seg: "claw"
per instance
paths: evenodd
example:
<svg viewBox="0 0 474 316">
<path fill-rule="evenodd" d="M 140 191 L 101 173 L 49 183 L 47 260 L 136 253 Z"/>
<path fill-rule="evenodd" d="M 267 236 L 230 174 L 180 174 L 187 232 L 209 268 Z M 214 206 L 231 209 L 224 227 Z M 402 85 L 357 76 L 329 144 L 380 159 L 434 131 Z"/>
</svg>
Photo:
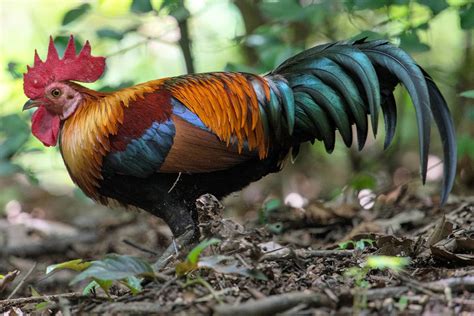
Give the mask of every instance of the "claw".
<svg viewBox="0 0 474 316">
<path fill-rule="evenodd" d="M 153 265 L 154 271 L 158 271 L 166 267 L 174 255 L 179 255 L 178 249 L 189 246 L 193 240 L 195 234 L 194 229 L 189 229 L 184 233 L 173 240 L 173 241 L 161 255 L 158 259 Z"/>
</svg>

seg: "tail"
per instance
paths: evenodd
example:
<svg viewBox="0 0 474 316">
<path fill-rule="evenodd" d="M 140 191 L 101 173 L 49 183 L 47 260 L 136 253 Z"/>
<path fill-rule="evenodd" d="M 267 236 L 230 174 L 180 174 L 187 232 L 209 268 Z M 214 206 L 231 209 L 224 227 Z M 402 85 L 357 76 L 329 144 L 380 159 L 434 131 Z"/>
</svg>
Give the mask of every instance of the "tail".
<svg viewBox="0 0 474 316">
<path fill-rule="evenodd" d="M 419 137 L 421 172 L 422 180 L 425 184 L 430 138 L 430 125 L 432 115 L 436 123 L 442 140 L 444 155 L 444 177 L 441 196 L 442 205 L 446 202 L 448 195 L 452 188 L 456 171 L 456 144 L 455 133 L 451 116 L 445 100 L 433 80 L 407 53 L 385 41 L 366 41 L 364 39 L 349 43 L 334 43 L 311 48 L 287 60 L 265 77 L 270 86 L 270 102 L 264 109 L 270 129 L 277 140 L 286 138 L 290 135 L 293 142 L 298 143 L 317 139 L 323 141 L 327 151 L 332 152 L 335 144 L 335 132 L 337 128 L 348 148 L 353 142 L 351 125 L 355 124 L 357 130 L 358 148 L 363 149 L 367 137 L 368 129 L 367 114 L 370 118 L 373 134 L 377 135 L 378 116 L 381 108 L 384 119 L 386 135 L 384 147 L 388 148 L 394 136 L 397 120 L 397 111 L 393 91 L 397 84 L 402 83 L 408 91 L 415 107 Z M 285 116 L 277 115 L 280 111 L 284 112 Z"/>
</svg>

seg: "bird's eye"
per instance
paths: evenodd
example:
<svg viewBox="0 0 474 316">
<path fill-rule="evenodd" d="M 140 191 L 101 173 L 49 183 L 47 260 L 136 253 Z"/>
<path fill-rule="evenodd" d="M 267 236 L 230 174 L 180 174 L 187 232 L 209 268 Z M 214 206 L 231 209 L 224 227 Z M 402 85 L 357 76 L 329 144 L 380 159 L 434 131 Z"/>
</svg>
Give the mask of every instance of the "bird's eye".
<svg viewBox="0 0 474 316">
<path fill-rule="evenodd" d="M 51 95 L 56 98 L 60 96 L 61 94 L 61 90 L 57 88 L 51 90 Z"/>
</svg>

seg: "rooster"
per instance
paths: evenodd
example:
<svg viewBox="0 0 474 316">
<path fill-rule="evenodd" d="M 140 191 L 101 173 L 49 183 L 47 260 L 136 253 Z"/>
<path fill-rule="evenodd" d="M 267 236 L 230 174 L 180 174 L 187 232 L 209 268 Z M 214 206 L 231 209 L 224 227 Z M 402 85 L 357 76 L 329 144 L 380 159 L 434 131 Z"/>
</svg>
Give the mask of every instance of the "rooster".
<svg viewBox="0 0 474 316">
<path fill-rule="evenodd" d="M 187 236 L 180 241 L 186 244 L 197 239 L 199 232 L 195 200 L 207 192 L 220 199 L 271 173 L 280 171 L 286 158 L 297 153 L 300 143 L 322 141 L 328 154 L 334 149 L 337 129 L 347 147 L 351 146 L 353 139 L 352 125 L 355 125 L 359 150 L 364 147 L 370 124 L 375 136 L 377 132 L 379 112 L 384 116 L 386 134 L 385 149 L 391 142 L 396 129 L 397 113 L 393 90 L 400 82 L 407 89 L 415 107 L 419 137 L 421 177 L 425 182 L 430 138 L 430 123 L 433 116 L 442 140 L 444 157 L 444 176 L 440 202 L 445 203 L 453 185 L 456 168 L 456 143 L 452 120 L 447 104 L 432 78 L 404 51 L 384 40 L 371 41 L 363 40 L 333 43 L 310 48 L 285 61 L 266 75 L 235 72 L 220 72 L 185 75 L 155 80 L 112 92 L 98 92 L 76 83 L 97 81 L 105 69 L 105 58 L 91 56 L 91 45 L 87 41 L 78 55 L 72 35 L 61 59 L 51 37 L 46 60 L 42 61 L 35 50 L 34 63 L 24 75 L 24 93 L 29 98 L 22 110 L 37 108 L 32 117 L 32 133 L 46 146 L 59 145 L 64 162 L 72 179 L 87 196 L 105 205 L 117 204 L 142 209 L 163 219 L 169 226 L 175 237 Z"/>
</svg>

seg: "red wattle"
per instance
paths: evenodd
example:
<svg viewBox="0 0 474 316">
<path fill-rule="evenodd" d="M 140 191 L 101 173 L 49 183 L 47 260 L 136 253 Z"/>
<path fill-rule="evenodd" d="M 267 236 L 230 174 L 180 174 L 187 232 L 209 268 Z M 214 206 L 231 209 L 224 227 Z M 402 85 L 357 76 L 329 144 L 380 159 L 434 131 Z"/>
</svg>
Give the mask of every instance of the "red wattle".
<svg viewBox="0 0 474 316">
<path fill-rule="evenodd" d="M 35 112 L 32 117 L 32 134 L 36 136 L 45 146 L 56 146 L 60 127 L 60 119 L 59 115 L 53 114 L 48 111 L 44 106 L 40 106 Z"/>
</svg>

